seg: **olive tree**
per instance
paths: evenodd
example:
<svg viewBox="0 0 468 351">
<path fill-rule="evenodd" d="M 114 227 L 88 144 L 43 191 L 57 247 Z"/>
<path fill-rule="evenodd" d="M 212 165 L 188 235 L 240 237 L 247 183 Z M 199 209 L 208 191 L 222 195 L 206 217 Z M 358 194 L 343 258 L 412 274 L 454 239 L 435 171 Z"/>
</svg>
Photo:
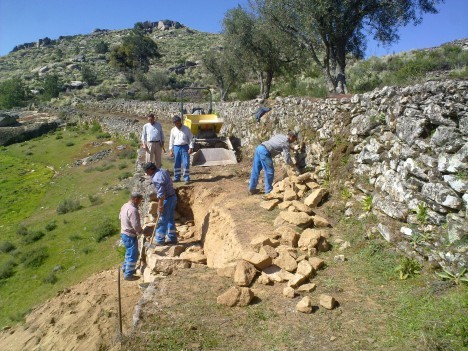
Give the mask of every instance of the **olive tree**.
<svg viewBox="0 0 468 351">
<path fill-rule="evenodd" d="M 245 67 L 249 67 L 257 74 L 260 85 L 260 94 L 265 98 L 269 97 L 271 87 L 274 75 L 278 73 L 281 69 L 295 58 L 299 48 L 290 45 L 291 41 L 286 38 L 285 34 L 266 21 L 264 17 L 259 14 L 254 7 L 250 7 L 252 11 L 248 11 L 239 6 L 226 12 L 223 22 L 223 30 L 226 46 L 235 53 L 235 59 L 240 60 Z"/>
<path fill-rule="evenodd" d="M 230 91 L 239 81 L 243 75 L 243 71 L 242 67 L 236 59 L 232 51 L 228 49 L 219 48 L 217 49 L 213 49 L 205 53 L 203 57 L 203 65 L 207 72 L 214 82 L 219 91 L 221 101 L 226 101 Z"/>
<path fill-rule="evenodd" d="M 369 31 L 374 38 L 385 45 L 398 41 L 398 29 L 410 23 L 419 24 L 424 13 L 437 13 L 436 5 L 445 0 L 251 0 L 252 4 L 269 23 L 289 35 L 291 40 L 295 41 L 297 45 L 305 48 L 322 71 L 327 81 L 328 88 L 330 92 L 346 93 L 346 62 L 347 54 L 353 54 L 358 57 L 362 56 L 366 46 L 365 32 Z"/>
</svg>

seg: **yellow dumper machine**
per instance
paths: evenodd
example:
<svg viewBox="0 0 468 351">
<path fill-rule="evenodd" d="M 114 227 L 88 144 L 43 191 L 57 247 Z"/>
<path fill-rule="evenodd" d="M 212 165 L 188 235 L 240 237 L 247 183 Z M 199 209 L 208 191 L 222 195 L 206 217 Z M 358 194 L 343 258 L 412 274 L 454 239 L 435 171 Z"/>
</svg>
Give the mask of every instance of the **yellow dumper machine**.
<svg viewBox="0 0 468 351">
<path fill-rule="evenodd" d="M 179 91 L 181 116 L 183 116 L 183 124 L 189 128 L 194 136 L 194 152 L 192 155 L 192 166 L 208 166 L 236 164 L 237 160 L 231 141 L 228 137 L 219 136 L 220 130 L 225 120 L 212 113 L 212 94 L 210 89 L 205 87 L 185 87 Z M 209 92 L 210 102 L 208 114 L 201 108 L 192 108 L 192 114 L 187 114 L 184 108 L 184 94 L 189 90 L 205 90 Z"/>
</svg>

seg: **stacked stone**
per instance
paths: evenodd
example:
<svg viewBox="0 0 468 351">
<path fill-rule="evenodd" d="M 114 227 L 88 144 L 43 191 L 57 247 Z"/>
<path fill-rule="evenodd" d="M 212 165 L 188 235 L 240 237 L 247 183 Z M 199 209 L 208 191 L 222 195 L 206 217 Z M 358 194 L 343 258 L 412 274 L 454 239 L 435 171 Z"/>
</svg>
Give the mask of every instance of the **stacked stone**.
<svg viewBox="0 0 468 351">
<path fill-rule="evenodd" d="M 296 309 L 302 313 L 312 313 L 312 300 L 308 293 L 314 292 L 316 285 L 310 281 L 315 275 L 317 270 L 324 268 L 325 262 L 315 255 L 319 252 L 324 252 L 330 250 L 331 246 L 329 242 L 330 233 L 327 228 L 331 226 L 326 219 L 314 213 L 314 209 L 325 200 L 328 192 L 316 183 L 314 174 L 309 172 L 298 176 L 292 174 L 288 177 L 274 185 L 273 190 L 260 205 L 267 210 L 271 210 L 277 207 L 282 210 L 274 222 L 274 231 L 271 235 L 257 236 L 251 241 L 251 251 L 244 252 L 240 260 L 234 265 L 218 270 L 218 274 L 232 278 L 236 285 L 218 297 L 218 303 L 229 306 L 244 306 L 250 303 L 254 295 L 249 287 L 256 277 L 258 283 L 269 285 L 277 283 L 286 283 L 283 294 L 286 298 L 293 298 L 298 294 L 305 294 L 302 300 L 297 304 Z M 328 309 L 333 309 L 336 305 L 333 297 L 326 295 L 321 295 L 319 304 Z"/>
</svg>

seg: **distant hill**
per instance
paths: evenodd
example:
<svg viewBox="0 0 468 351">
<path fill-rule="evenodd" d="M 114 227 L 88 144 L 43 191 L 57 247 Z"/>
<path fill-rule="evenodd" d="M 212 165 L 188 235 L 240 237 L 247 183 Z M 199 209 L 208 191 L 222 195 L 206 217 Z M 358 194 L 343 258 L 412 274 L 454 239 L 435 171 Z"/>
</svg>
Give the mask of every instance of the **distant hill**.
<svg viewBox="0 0 468 351">
<path fill-rule="evenodd" d="M 34 43 L 28 43 L 17 45 L 8 55 L 0 57 L 0 81 L 12 78 L 21 78 L 30 90 L 40 89 L 42 80 L 45 75 L 56 73 L 63 83 L 74 89 L 72 82 L 82 81 L 82 68 L 86 67 L 96 74 L 99 82 L 99 87 L 90 87 L 82 93 L 114 93 L 127 87 L 127 80 L 124 75 L 120 73 L 109 65 L 110 49 L 122 43 L 122 38 L 130 34 L 131 29 L 115 30 L 96 29 L 90 34 L 67 36 L 61 36 L 57 39 L 43 38 Z M 201 69 L 200 60 L 203 53 L 211 47 L 219 45 L 220 35 L 193 30 L 177 22 L 169 20 L 152 22 L 150 27 L 145 29 L 147 35 L 153 39 L 157 44 L 162 57 L 152 62 L 151 69 L 166 71 L 173 83 L 183 85 L 189 82 L 204 84 L 204 74 Z M 100 52 L 96 47 L 103 43 L 108 47 L 108 52 Z M 81 88 L 77 82 L 75 86 Z"/>
<path fill-rule="evenodd" d="M 9 79 L 20 79 L 32 95 L 41 93 L 46 75 L 56 74 L 59 78 L 62 89 L 61 100 L 55 103 L 66 105 L 72 102 L 77 103 L 84 99 L 104 99 L 116 97 L 143 99 L 174 100 L 176 91 L 186 85 L 213 86 L 212 81 L 203 67 L 201 60 L 205 52 L 211 48 L 219 48 L 222 43 L 222 35 L 197 31 L 189 28 L 178 22 L 170 20 L 140 23 L 145 33 L 156 42 L 162 57 L 150 62 L 150 71 L 165 77 L 165 86 L 154 95 L 147 92 L 141 83 L 133 80 L 110 65 L 110 52 L 112 48 L 121 44 L 124 37 L 130 34 L 132 29 L 116 30 L 97 29 L 89 34 L 69 36 L 61 36 L 55 39 L 44 38 L 32 43 L 18 44 L 9 55 L 0 57 L 0 82 Z M 423 81 L 468 77 L 468 39 L 461 39 L 433 48 L 418 50 L 380 57 L 372 57 L 366 60 L 348 59 L 347 72 L 348 89 L 350 93 L 360 93 L 388 85 L 411 85 Z M 287 72 L 276 76 L 273 83 L 271 97 L 280 96 L 311 96 L 318 97 L 327 95 L 326 85 L 319 69 L 313 65 L 312 61 L 306 58 L 301 64 L 302 72 L 291 74 Z M 258 83 L 254 75 L 245 82 L 239 82 L 230 98 L 240 100 L 254 99 L 258 92 Z M 95 82 L 89 86 L 82 77 L 85 70 L 95 76 Z M 150 79 L 159 79 L 157 75 Z"/>
</svg>

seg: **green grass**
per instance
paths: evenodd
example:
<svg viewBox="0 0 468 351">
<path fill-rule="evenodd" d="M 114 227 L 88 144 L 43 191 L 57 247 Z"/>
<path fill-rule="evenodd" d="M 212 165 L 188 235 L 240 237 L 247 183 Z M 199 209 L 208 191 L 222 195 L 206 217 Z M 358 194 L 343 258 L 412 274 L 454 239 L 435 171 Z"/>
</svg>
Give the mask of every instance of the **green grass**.
<svg viewBox="0 0 468 351">
<path fill-rule="evenodd" d="M 118 230 L 110 232 L 102 229 L 104 234 L 97 243 L 99 225 L 103 218 L 109 218 L 115 229 L 119 226 L 117 215 L 121 205 L 128 199 L 128 192 L 103 192 L 104 188 L 119 184 L 113 168 L 104 167 L 100 172 L 85 173 L 86 166 L 70 167 L 76 160 L 109 147 L 92 146 L 91 142 L 96 140 L 96 134 L 75 128 L 68 129 L 23 143 L 11 145 L 0 149 L 0 219 L 4 249 L 0 253 L 0 327 L 18 322 L 35 305 L 55 295 L 57 291 L 76 283 L 93 273 L 114 266 L 121 261 L 121 255 L 114 246 L 118 238 Z M 80 200 L 82 208 L 78 211 L 57 215 L 56 210 L 63 201 L 70 198 Z M 108 158 L 93 164 L 100 168 L 104 162 L 111 165 L 124 162 L 123 160 Z M 34 156 L 24 156 L 24 149 L 30 148 L 34 150 Z M 63 266 L 63 270 L 51 273 L 57 265 Z M 92 194 L 98 201 L 91 202 L 88 198 L 88 194 Z M 74 145 L 67 147 L 64 141 L 73 141 Z M 64 139 L 56 139 L 56 135 L 62 135 Z M 134 160 L 125 160 L 130 166 Z"/>
<path fill-rule="evenodd" d="M 364 239 L 363 234 L 369 229 L 369 223 L 352 219 L 341 222 L 337 228 L 352 244 L 346 255 L 349 260 L 349 269 L 355 280 L 369 299 L 379 302 L 381 322 L 385 324 L 386 335 L 376 335 L 380 349 L 397 350 L 413 350 L 418 349 L 431 351 L 444 350 L 468 350 L 468 336 L 468 288 L 467 284 L 456 285 L 443 282 L 428 270 L 420 275 L 410 274 L 411 279 L 401 280 L 400 275 L 402 271 L 408 273 L 413 264 L 408 268 L 402 263 L 414 261 L 405 257 L 384 241 L 377 237 L 371 237 L 369 241 Z M 420 270 L 421 266 L 417 265 L 416 269 Z"/>
</svg>

